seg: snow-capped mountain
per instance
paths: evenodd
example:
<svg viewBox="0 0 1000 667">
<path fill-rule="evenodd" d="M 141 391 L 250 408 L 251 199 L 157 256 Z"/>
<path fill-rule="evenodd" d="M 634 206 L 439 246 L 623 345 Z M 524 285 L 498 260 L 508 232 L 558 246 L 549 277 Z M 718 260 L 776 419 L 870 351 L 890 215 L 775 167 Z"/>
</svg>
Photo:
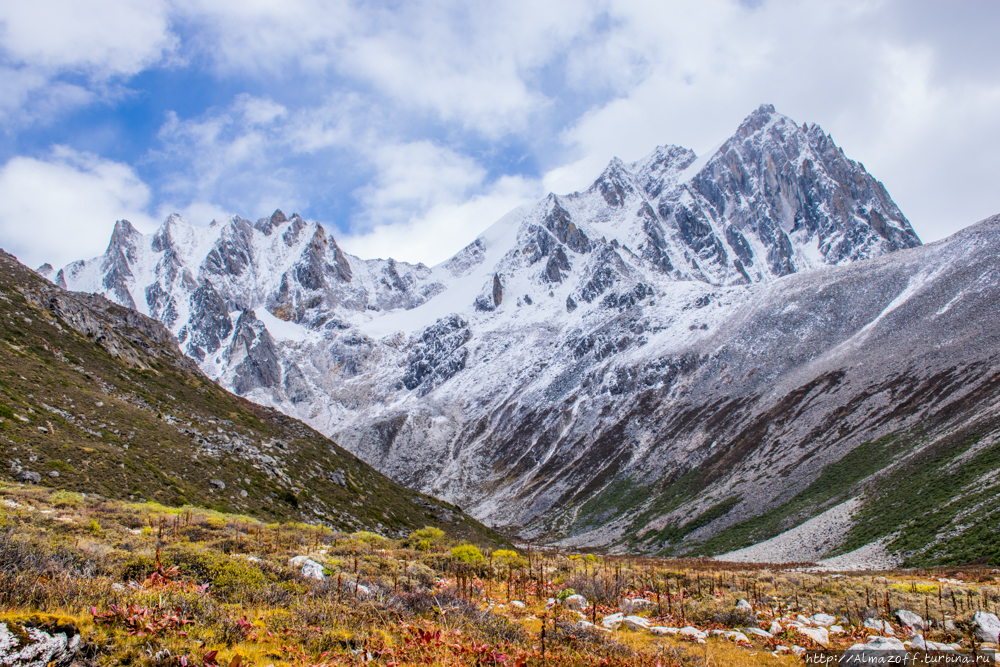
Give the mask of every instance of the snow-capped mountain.
<svg viewBox="0 0 1000 667">
<path fill-rule="evenodd" d="M 895 412 L 872 387 L 890 386 L 904 395 L 937 365 L 915 368 L 899 355 L 917 353 L 954 364 L 919 336 L 953 325 L 979 298 L 962 273 L 961 257 L 983 251 L 982 235 L 924 247 L 880 183 L 847 157 L 817 125 L 801 125 L 762 105 L 717 149 L 700 158 L 688 149 L 666 145 L 634 164 L 615 159 L 587 191 L 546 198 L 506 215 L 448 261 L 432 268 L 389 260 L 364 260 L 345 252 L 321 225 L 279 212 L 252 223 L 239 217 L 200 228 L 174 215 L 153 235 L 143 235 L 120 220 L 104 256 L 67 265 L 52 280 L 70 289 L 98 293 L 161 320 L 206 373 L 237 393 L 302 419 L 398 481 L 458 503 L 488 522 L 591 545 L 643 539 L 649 549 L 702 539 L 787 501 L 864 440 L 909 423 L 923 408 Z M 694 530 L 669 532 L 695 516 L 708 517 Z"/>
</svg>

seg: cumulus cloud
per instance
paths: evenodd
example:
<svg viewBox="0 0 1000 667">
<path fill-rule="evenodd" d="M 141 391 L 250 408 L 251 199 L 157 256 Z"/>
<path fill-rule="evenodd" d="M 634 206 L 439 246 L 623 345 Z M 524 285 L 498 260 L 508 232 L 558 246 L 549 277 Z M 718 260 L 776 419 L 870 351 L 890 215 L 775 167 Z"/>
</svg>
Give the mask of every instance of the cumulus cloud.
<svg viewBox="0 0 1000 667">
<path fill-rule="evenodd" d="M 482 187 L 480 192 L 464 198 L 445 198 L 391 223 L 377 224 L 366 230 L 349 234 L 339 239 L 338 243 L 347 251 L 363 258 L 388 257 L 413 263 L 421 262 L 432 266 L 448 259 L 458 250 L 471 242 L 491 224 L 513 209 L 536 200 L 540 195 L 540 184 L 535 180 L 518 177 L 502 177 L 495 182 Z"/>
<path fill-rule="evenodd" d="M 730 135 L 745 115 L 765 101 L 799 121 L 817 122 L 887 187 L 924 240 L 933 240 L 999 210 L 992 156 L 1000 145 L 1000 51 L 989 35 L 1000 8 L 942 5 L 929 0 L 754 1 L 614 0 L 490 0 L 472 5 L 438 0 L 386 5 L 345 0 L 158 0 L 98 2 L 45 1 L 0 7 L 0 114 L 23 119 L 50 118 L 78 106 L 115 103 L 116 86 L 143 85 L 134 74 L 167 68 L 181 80 L 186 73 L 220 85 L 210 92 L 193 86 L 191 98 L 164 101 L 148 125 L 162 125 L 143 156 L 129 158 L 152 189 L 140 210 L 182 211 L 198 224 L 232 211 L 251 218 L 279 207 L 327 222 L 358 254 L 389 255 L 432 263 L 457 250 L 510 208 L 549 191 L 565 193 L 587 187 L 613 156 L 635 161 L 662 143 L 676 143 L 703 153 Z M 7 153 L 8 165 L 46 165 L 55 178 L 70 167 L 83 175 L 95 173 L 82 158 L 19 158 Z"/>
<path fill-rule="evenodd" d="M 162 0 L 34 0 L 30 2 L 10 2 L 0 4 L 0 79 L 4 84 L 5 95 L 0 100 L 0 114 L 22 122 L 43 119 L 47 120 L 62 112 L 117 92 L 107 84 L 113 78 L 133 75 L 161 60 L 178 46 L 178 38 L 171 31 L 167 3 Z M 65 74 L 83 76 L 86 83 L 63 81 L 59 77 Z"/>
<path fill-rule="evenodd" d="M 76 259 L 95 257 L 104 251 L 116 220 L 126 218 L 142 231 L 152 231 L 155 222 L 144 211 L 150 197 L 149 189 L 129 166 L 63 147 L 55 147 L 46 159 L 16 157 L 0 168 L 0 236 L 6 249 L 33 268 L 45 262 L 60 266 Z"/>
</svg>

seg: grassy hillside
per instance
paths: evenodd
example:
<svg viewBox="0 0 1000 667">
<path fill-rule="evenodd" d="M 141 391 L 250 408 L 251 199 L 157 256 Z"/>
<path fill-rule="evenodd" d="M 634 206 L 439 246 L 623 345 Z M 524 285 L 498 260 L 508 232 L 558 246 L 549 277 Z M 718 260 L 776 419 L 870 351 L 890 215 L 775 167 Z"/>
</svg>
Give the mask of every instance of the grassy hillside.
<svg viewBox="0 0 1000 667">
<path fill-rule="evenodd" d="M 480 543 L 502 543 L 503 538 L 451 505 L 401 487 L 319 433 L 293 419 L 230 394 L 207 378 L 179 351 L 168 332 L 159 323 L 93 295 L 69 293 L 48 283 L 0 250 L 0 461 L 9 480 L 117 499 L 154 502 L 167 506 L 196 506 L 272 520 L 313 522 L 349 532 L 364 529 L 395 537 L 429 524 L 454 536 Z"/>
</svg>

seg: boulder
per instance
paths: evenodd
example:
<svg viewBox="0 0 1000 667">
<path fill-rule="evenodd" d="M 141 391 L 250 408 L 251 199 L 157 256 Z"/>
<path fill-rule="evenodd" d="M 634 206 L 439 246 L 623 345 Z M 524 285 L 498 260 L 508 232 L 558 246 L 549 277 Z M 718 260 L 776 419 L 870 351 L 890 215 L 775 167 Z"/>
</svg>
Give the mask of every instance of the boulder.
<svg viewBox="0 0 1000 667">
<path fill-rule="evenodd" d="M 745 628 L 740 628 L 741 631 L 747 634 L 757 636 L 766 639 L 770 639 L 774 636 L 772 633 L 759 628 L 753 627 L 747 627 Z"/>
<path fill-rule="evenodd" d="M 653 626 L 649 628 L 649 632 L 657 636 L 676 635 L 681 631 L 677 628 L 673 627 L 659 626 Z"/>
<path fill-rule="evenodd" d="M 41 482 L 42 478 L 40 473 L 28 470 L 21 470 L 16 476 L 17 480 L 26 483 L 30 483 L 37 484 Z"/>
<path fill-rule="evenodd" d="M 0 665 L 13 665 L 19 667 L 65 667 L 71 664 L 79 651 L 81 640 L 80 634 L 73 623 L 63 623 L 57 617 L 35 616 L 23 620 L 7 619 L 0 622 Z"/>
<path fill-rule="evenodd" d="M 289 559 L 289 566 L 296 569 L 299 569 L 303 577 L 320 581 L 325 578 L 323 565 L 304 555 L 300 555 Z"/>
<path fill-rule="evenodd" d="M 828 627 L 832 625 L 836 622 L 836 617 L 828 614 L 822 613 L 817 613 L 812 617 L 812 621 L 817 625 L 821 626 Z"/>
<path fill-rule="evenodd" d="M 958 652 L 953 646 L 924 639 L 922 635 L 917 634 L 910 643 L 911 650 L 919 650 L 927 652 L 949 653 L 953 654 Z"/>
<path fill-rule="evenodd" d="M 838 667 L 849 665 L 896 664 L 907 664 L 907 652 L 901 641 L 894 637 L 887 637 L 871 636 L 865 644 L 854 644 L 843 653 L 838 663 Z"/>
<path fill-rule="evenodd" d="M 634 599 L 625 599 L 621 600 L 619 607 L 624 614 L 633 614 L 648 610 L 656 606 L 654 602 L 641 598 Z"/>
<path fill-rule="evenodd" d="M 601 624 L 604 627 L 613 630 L 617 629 L 622 623 L 624 619 L 624 613 L 617 613 L 606 616 L 602 619 Z"/>
<path fill-rule="evenodd" d="M 903 609 L 898 609 L 894 614 L 901 624 L 913 631 L 920 631 L 924 629 L 924 623 L 922 617 L 910 611 Z"/>
<path fill-rule="evenodd" d="M 740 610 L 744 610 L 752 612 L 752 605 L 748 601 L 744 599 L 740 599 L 736 605 L 736 609 Z"/>
<path fill-rule="evenodd" d="M 829 633 L 827 628 L 821 627 L 812 628 L 810 627 L 801 627 L 797 629 L 799 634 L 809 637 L 812 641 L 825 647 L 829 647 Z"/>
<path fill-rule="evenodd" d="M 887 622 L 877 619 L 870 618 L 865 620 L 864 625 L 865 628 L 881 633 L 887 636 L 894 637 L 895 635 L 891 625 Z"/>
<path fill-rule="evenodd" d="M 645 631 L 649 629 L 650 625 L 648 620 L 642 617 L 633 615 L 628 615 L 622 620 L 622 624 L 628 629 L 636 631 Z"/>
<path fill-rule="evenodd" d="M 829 629 L 830 635 L 836 635 L 845 634 L 844 628 L 840 625 L 832 625 Z"/>
<path fill-rule="evenodd" d="M 569 596 L 563 600 L 562 605 L 565 609 L 575 611 L 581 611 L 585 609 L 589 606 L 587 599 L 583 596 L 578 594 L 574 594 Z"/>
<path fill-rule="evenodd" d="M 1000 637 L 1000 619 L 994 614 L 981 611 L 975 612 L 973 621 L 975 633 L 977 640 L 983 642 L 997 642 Z"/>
<path fill-rule="evenodd" d="M 515 600 L 510 602 L 510 605 L 515 608 L 520 609 L 524 609 L 526 605 L 521 601 Z"/>
<path fill-rule="evenodd" d="M 806 653 L 806 648 L 796 645 L 792 645 L 791 650 L 792 654 L 799 657 Z"/>
<path fill-rule="evenodd" d="M 772 622 L 769 628 L 769 631 L 773 636 L 782 632 L 782 628 L 781 624 L 777 621 L 772 621 Z"/>
<path fill-rule="evenodd" d="M 704 642 L 708 635 L 707 632 L 699 630 L 692 626 L 687 626 L 680 629 L 678 634 L 686 639 L 700 642 Z"/>
</svg>

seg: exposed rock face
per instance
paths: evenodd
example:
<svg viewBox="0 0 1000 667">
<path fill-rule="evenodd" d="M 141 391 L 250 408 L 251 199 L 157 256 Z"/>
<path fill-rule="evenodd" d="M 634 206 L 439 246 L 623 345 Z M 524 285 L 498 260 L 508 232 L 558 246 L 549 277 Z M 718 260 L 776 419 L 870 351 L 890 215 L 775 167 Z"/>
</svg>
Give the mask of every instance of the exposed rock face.
<svg viewBox="0 0 1000 667">
<path fill-rule="evenodd" d="M 61 623 L 56 617 L 36 616 L 22 620 L 16 619 L 7 619 L 0 622 L 0 664 L 22 667 L 65 667 L 71 664 L 79 651 L 82 638 L 74 624 Z"/>
<path fill-rule="evenodd" d="M 234 370 L 231 381 L 234 393 L 244 395 L 255 389 L 262 388 L 271 388 L 279 386 L 282 378 L 282 371 L 274 341 L 263 324 L 259 321 L 251 310 L 244 310 L 236 324 L 234 337 L 225 353 L 227 361 Z"/>
<path fill-rule="evenodd" d="M 941 427 L 981 414 L 978 401 L 990 400 L 998 330 L 995 262 L 999 224 L 993 219 L 934 246 L 923 247 L 883 187 L 816 126 L 800 126 L 765 105 L 749 116 L 717 152 L 704 156 L 670 145 L 631 165 L 616 159 L 586 191 L 545 198 L 505 216 L 447 262 L 433 268 L 389 260 L 363 260 L 344 252 L 320 225 L 278 213 L 252 223 L 237 217 L 202 229 L 172 218 L 165 233 L 138 239 L 122 230 L 118 261 L 159 267 L 145 284 L 106 257 L 70 265 L 59 274 L 73 288 L 119 295 L 103 285 L 111 265 L 140 310 L 157 311 L 206 373 L 247 397 L 299 416 L 400 481 L 453 500 L 492 522 L 522 527 L 529 536 L 565 539 L 567 544 L 626 545 L 631 549 L 684 549 L 789 500 L 845 455 L 893 430 L 939 419 Z M 837 498 L 787 520 L 803 520 Z"/>
</svg>

